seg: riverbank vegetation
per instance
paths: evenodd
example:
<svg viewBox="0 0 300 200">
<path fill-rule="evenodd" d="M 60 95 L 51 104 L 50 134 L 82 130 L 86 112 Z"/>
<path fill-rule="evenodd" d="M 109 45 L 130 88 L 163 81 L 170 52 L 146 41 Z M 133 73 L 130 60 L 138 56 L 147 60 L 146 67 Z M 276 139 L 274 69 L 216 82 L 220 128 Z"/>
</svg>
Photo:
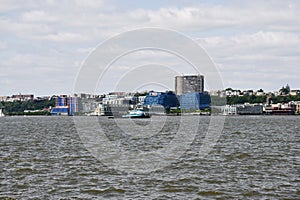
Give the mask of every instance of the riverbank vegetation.
<svg viewBox="0 0 300 200">
<path fill-rule="evenodd" d="M 267 101 L 267 96 L 265 95 L 261 96 L 249 95 L 245 95 L 243 96 L 230 96 L 226 97 L 227 104 L 230 105 L 240 104 L 249 103 L 253 104 L 256 103 L 266 103 Z M 269 103 L 277 104 L 278 103 L 287 103 L 293 101 L 300 101 L 300 95 L 283 95 L 277 96 L 273 95 L 269 97 Z"/>
<path fill-rule="evenodd" d="M 37 99 L 25 101 L 4 102 L 0 102 L 0 107 L 3 107 L 4 109 L 4 113 L 7 115 L 45 115 L 49 113 L 50 115 L 49 111 L 45 110 L 46 109 L 50 108 L 55 106 L 55 98 L 51 98 L 49 99 Z"/>
</svg>

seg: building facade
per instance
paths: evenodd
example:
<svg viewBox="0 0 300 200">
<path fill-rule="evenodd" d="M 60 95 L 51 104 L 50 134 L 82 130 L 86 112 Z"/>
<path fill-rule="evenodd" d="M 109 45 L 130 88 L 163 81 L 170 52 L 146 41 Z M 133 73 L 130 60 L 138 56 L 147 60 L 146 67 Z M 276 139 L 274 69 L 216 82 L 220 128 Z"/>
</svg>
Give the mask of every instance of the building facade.
<svg viewBox="0 0 300 200">
<path fill-rule="evenodd" d="M 175 92 L 177 95 L 181 95 L 187 93 L 195 92 L 202 93 L 204 92 L 204 76 L 202 75 L 188 75 L 184 76 L 176 76 L 175 79 Z"/>
<path fill-rule="evenodd" d="M 262 115 L 263 113 L 263 105 L 253 104 L 254 105 L 249 104 L 246 104 L 242 105 L 236 106 L 237 114 L 242 115 Z"/>
<path fill-rule="evenodd" d="M 78 113 L 80 110 L 80 98 L 76 97 L 69 97 L 66 95 L 60 95 L 60 96 L 56 98 L 56 105 L 53 109 L 52 107 L 51 114 L 54 115 L 74 115 L 74 113 Z"/>
<path fill-rule="evenodd" d="M 209 94 L 202 93 L 196 92 L 192 92 L 194 93 L 186 93 L 181 95 L 180 98 L 180 108 L 183 110 L 203 110 L 207 108 L 210 108 L 211 99 Z"/>
<path fill-rule="evenodd" d="M 241 104 L 239 105 L 229 105 L 221 106 L 221 110 L 223 114 L 224 115 L 261 115 L 264 113 L 264 109 L 263 105 L 257 104 Z"/>
<path fill-rule="evenodd" d="M 160 105 L 167 109 L 168 110 L 172 107 L 177 107 L 179 106 L 179 102 L 177 96 L 173 93 L 175 92 L 168 91 L 166 92 L 151 92 L 145 97 L 143 105 L 149 106 L 156 105 Z"/>
</svg>

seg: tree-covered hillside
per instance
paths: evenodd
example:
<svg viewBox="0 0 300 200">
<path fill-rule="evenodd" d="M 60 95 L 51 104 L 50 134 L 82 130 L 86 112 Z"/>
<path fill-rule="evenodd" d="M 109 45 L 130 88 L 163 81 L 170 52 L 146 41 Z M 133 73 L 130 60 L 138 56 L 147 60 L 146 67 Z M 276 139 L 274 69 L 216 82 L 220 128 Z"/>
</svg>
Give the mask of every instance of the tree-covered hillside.
<svg viewBox="0 0 300 200">
<path fill-rule="evenodd" d="M 6 114 L 15 113 L 22 113 L 26 110 L 42 110 L 45 108 L 54 107 L 55 105 L 55 99 L 53 98 L 49 99 L 44 99 L 40 100 L 38 99 L 26 101 L 22 101 L 6 102 L 0 102 L 0 107 L 4 107 L 4 111 Z"/>
</svg>

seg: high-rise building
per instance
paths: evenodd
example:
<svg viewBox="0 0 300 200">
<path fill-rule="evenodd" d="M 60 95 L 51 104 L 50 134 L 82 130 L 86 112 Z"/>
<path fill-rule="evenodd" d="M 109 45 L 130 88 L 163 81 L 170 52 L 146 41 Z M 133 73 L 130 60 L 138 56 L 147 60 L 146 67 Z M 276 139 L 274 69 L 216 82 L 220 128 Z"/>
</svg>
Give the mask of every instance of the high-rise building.
<svg viewBox="0 0 300 200">
<path fill-rule="evenodd" d="M 175 92 L 177 95 L 181 95 L 186 93 L 195 92 L 203 93 L 204 91 L 204 76 L 202 75 L 188 75 L 184 76 L 176 76 L 175 79 Z"/>
</svg>

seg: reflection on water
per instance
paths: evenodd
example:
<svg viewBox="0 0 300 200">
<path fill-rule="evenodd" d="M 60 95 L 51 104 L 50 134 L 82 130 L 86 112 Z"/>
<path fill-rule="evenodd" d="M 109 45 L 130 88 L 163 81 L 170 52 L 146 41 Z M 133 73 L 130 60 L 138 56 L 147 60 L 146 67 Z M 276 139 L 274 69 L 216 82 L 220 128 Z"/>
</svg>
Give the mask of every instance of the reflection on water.
<svg viewBox="0 0 300 200">
<path fill-rule="evenodd" d="M 197 154 L 209 122 L 209 117 L 202 116 L 200 122 L 199 132 L 189 150 L 178 160 L 169 166 L 149 174 L 141 174 L 123 173 L 106 167 L 86 150 L 81 142 L 74 125 L 73 119 L 69 117 L 8 117 L 0 118 L 0 169 L 0 198 L 7 197 L 18 199 L 36 198 L 41 199 L 77 198 L 82 199 L 105 198 L 120 199 L 202 199 L 208 198 L 236 199 L 300 199 L 300 178 L 299 174 L 300 164 L 300 117 L 294 116 L 263 116 L 227 117 L 223 132 L 217 144 L 209 155 L 201 159 Z M 160 133 L 147 138 L 137 138 L 124 134 L 112 120 L 102 118 L 98 120 L 107 130 L 109 140 L 121 140 L 120 144 L 124 150 L 143 151 L 161 148 L 172 140 L 176 131 L 177 117 L 169 117 Z M 150 123 L 143 121 L 135 121 L 137 125 L 146 126 Z"/>
</svg>

